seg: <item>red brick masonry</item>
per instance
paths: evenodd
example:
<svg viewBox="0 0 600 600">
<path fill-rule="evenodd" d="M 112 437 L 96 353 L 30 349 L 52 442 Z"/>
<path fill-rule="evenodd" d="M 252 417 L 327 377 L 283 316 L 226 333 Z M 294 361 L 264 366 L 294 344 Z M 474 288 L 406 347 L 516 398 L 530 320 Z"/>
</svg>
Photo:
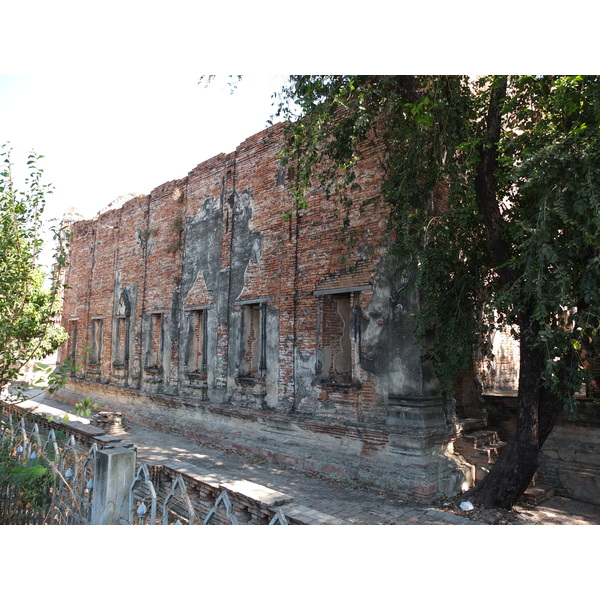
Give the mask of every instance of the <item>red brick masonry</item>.
<svg viewBox="0 0 600 600">
<path fill-rule="evenodd" d="M 62 321 L 71 336 L 61 355 L 75 357 L 81 370 L 74 373 L 66 395 L 82 393 L 121 403 L 120 410 L 196 434 L 227 447 L 239 446 L 305 470 L 369 481 L 422 498 L 458 491 L 469 478 L 470 468 L 451 453 L 453 406 L 438 394 L 435 382 L 420 361 L 420 349 L 412 334 L 412 314 L 418 310 L 418 297 L 410 290 L 411 271 L 402 272 L 386 256 L 388 207 L 377 198 L 382 174 L 380 150 L 374 142 L 365 146 L 360 163 L 359 184 L 348 213 L 351 244 L 340 238 L 345 211 L 315 186 L 306 197 L 309 207 L 284 218 L 293 204 L 286 184 L 292 174 L 276 158 L 283 144 L 282 125 L 276 125 L 247 139 L 231 154 L 221 154 L 201 164 L 182 179 L 165 183 L 144 197 L 137 197 L 95 219 L 73 223 Z"/>
</svg>

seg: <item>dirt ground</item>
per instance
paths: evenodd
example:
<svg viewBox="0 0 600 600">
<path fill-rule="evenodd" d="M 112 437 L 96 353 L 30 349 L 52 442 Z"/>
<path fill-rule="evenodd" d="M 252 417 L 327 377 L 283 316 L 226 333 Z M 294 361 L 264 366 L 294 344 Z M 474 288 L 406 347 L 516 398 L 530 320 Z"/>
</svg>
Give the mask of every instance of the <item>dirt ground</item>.
<svg viewBox="0 0 600 600">
<path fill-rule="evenodd" d="M 523 502 L 516 505 L 512 510 L 492 509 L 481 509 L 476 507 L 471 511 L 465 512 L 453 506 L 444 506 L 443 502 L 439 507 L 443 511 L 451 512 L 481 523 L 504 525 L 600 525 L 600 506 L 555 495 L 537 506 L 529 505 Z"/>
</svg>

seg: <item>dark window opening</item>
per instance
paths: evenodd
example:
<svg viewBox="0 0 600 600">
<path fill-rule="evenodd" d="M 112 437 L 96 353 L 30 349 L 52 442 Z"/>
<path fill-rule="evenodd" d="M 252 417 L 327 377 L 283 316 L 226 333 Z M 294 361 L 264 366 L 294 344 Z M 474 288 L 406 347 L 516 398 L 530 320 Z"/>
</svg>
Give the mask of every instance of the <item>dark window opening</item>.
<svg viewBox="0 0 600 600">
<path fill-rule="evenodd" d="M 253 378 L 263 377 L 266 373 L 266 306 L 264 303 L 256 304 L 249 304 L 242 306 L 242 322 L 241 351 L 239 373 L 240 377 Z"/>
<path fill-rule="evenodd" d="M 129 357 L 128 339 L 129 337 L 129 318 L 122 316 L 116 317 L 115 332 L 115 350 L 113 366 L 123 368 L 127 364 Z"/>
<path fill-rule="evenodd" d="M 322 378 L 333 383 L 352 383 L 352 357 L 350 333 L 351 305 L 351 294 L 336 294 L 334 295 L 323 296 L 322 305 Z"/>
<path fill-rule="evenodd" d="M 131 323 L 130 319 L 131 311 L 131 304 L 126 292 L 122 292 L 120 296 L 113 324 L 113 366 L 119 369 L 124 369 L 128 368 L 129 358 L 130 334 Z"/>
<path fill-rule="evenodd" d="M 68 354 L 67 352 L 68 359 L 71 363 L 71 372 L 73 375 L 76 371 L 77 345 L 77 330 L 78 322 L 75 320 L 69 323 L 69 329 L 68 333 L 69 337 L 68 348 Z"/>
<path fill-rule="evenodd" d="M 163 335 L 162 336 L 163 316 L 161 313 L 154 313 L 150 315 L 149 332 L 149 339 L 148 348 L 146 356 L 146 368 L 149 369 L 156 370 L 160 369 L 162 361 Z"/>
<path fill-rule="evenodd" d="M 194 310 L 189 312 L 189 325 L 187 350 L 185 367 L 187 372 L 191 373 L 202 374 L 206 373 L 206 310 Z"/>
<path fill-rule="evenodd" d="M 90 359 L 89 364 L 93 366 L 98 366 L 101 360 L 102 342 L 102 331 L 103 319 L 93 318 L 91 321 L 91 332 L 90 355 Z"/>
</svg>

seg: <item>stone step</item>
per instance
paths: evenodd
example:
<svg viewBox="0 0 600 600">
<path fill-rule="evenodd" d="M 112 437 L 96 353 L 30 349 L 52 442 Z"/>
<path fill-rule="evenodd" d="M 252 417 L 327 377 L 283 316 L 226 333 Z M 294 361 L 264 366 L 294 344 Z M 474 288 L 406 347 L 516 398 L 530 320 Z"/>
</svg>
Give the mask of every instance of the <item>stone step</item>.
<svg viewBox="0 0 600 600">
<path fill-rule="evenodd" d="M 467 461 L 477 466 L 482 465 L 490 465 L 494 463 L 500 450 L 505 445 L 502 441 L 495 444 L 489 444 L 479 447 L 475 447 L 468 445 L 461 446 L 460 444 L 454 447 L 455 451 L 462 455 Z"/>
<path fill-rule="evenodd" d="M 539 485 L 529 486 L 520 499 L 527 504 L 537 505 L 550 498 L 554 495 L 554 490 L 552 487 Z"/>
<path fill-rule="evenodd" d="M 478 430 L 460 434 L 454 444 L 466 448 L 467 446 L 475 448 L 480 448 L 486 446 L 493 445 L 501 443 L 495 430 L 486 429 Z"/>
<path fill-rule="evenodd" d="M 488 445 L 497 444 L 500 442 L 497 431 L 493 430 L 479 430 L 474 432 L 467 434 L 466 439 L 472 440 L 476 447 L 480 447 Z"/>
<path fill-rule="evenodd" d="M 505 445 L 505 442 L 499 442 L 492 444 L 488 444 L 479 448 L 478 448 L 481 452 L 486 454 L 489 458 L 491 463 L 495 462 L 499 452 Z"/>
<path fill-rule="evenodd" d="M 459 418 L 457 422 L 457 433 L 461 433 L 467 431 L 471 431 L 479 429 L 484 429 L 488 426 L 484 419 L 474 418 Z"/>
<path fill-rule="evenodd" d="M 454 450 L 461 455 L 469 463 L 475 467 L 475 482 L 477 483 L 483 479 L 487 474 L 497 458 L 499 452 L 506 443 L 499 440 L 497 431 L 487 428 L 478 428 L 470 430 L 468 429 L 462 431 L 458 436 L 454 443 Z"/>
<path fill-rule="evenodd" d="M 488 428 L 482 428 L 470 429 L 468 423 L 466 428 L 459 430 L 459 434 L 454 443 L 454 451 L 462 455 L 464 459 L 475 467 L 475 482 L 479 483 L 487 474 L 497 458 L 500 451 L 507 443 L 500 440 L 496 431 Z M 533 505 L 540 504 L 554 495 L 553 488 L 538 484 L 535 475 L 529 488 L 524 493 L 521 498 L 522 502 Z"/>
</svg>

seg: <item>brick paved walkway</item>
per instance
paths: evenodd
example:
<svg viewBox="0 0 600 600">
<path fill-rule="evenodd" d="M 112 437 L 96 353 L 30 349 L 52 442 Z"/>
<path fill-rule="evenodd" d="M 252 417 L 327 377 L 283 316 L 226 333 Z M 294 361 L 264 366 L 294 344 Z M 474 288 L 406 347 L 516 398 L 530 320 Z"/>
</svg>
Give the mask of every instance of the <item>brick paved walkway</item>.
<svg viewBox="0 0 600 600">
<path fill-rule="evenodd" d="M 297 504 L 314 510 L 314 523 L 345 524 L 470 524 L 498 523 L 533 524 L 600 524 L 600 507 L 563 498 L 555 497 L 536 507 L 524 505 L 518 506 L 512 511 L 480 511 L 469 519 L 458 511 L 449 507 L 408 503 L 395 498 L 393 494 L 355 488 L 343 483 L 314 477 L 269 463 L 257 457 L 227 452 L 209 446 L 201 445 L 177 435 L 170 434 L 125 419 L 123 440 L 131 442 L 137 447 L 139 460 L 143 462 L 159 464 L 169 461 L 178 461 L 196 465 L 222 479 L 235 480 L 246 480 L 263 485 L 292 496 Z M 73 412 L 72 406 L 46 398 L 37 410 Z"/>
</svg>

